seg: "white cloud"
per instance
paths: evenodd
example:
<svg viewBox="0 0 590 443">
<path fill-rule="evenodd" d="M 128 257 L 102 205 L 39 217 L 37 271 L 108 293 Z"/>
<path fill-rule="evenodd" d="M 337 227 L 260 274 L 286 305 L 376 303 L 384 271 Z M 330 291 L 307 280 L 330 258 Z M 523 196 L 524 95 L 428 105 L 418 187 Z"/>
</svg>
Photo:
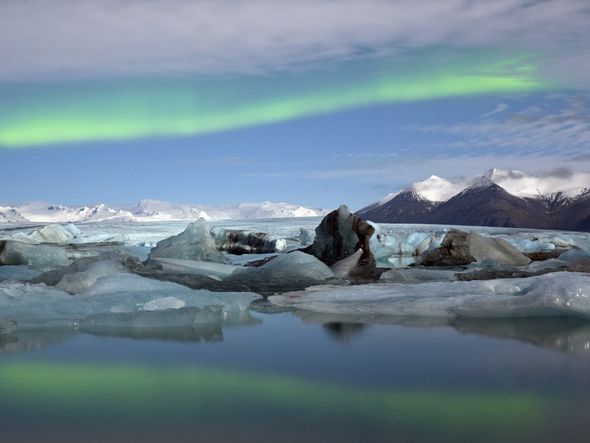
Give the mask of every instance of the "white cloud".
<svg viewBox="0 0 590 443">
<path fill-rule="evenodd" d="M 584 95 L 564 98 L 561 103 L 552 103 L 551 111 L 543 111 L 540 107 L 530 106 L 522 111 L 511 114 L 503 113 L 504 118 L 494 120 L 485 118 L 479 122 L 406 128 L 412 130 L 449 136 L 451 140 L 433 142 L 429 147 L 468 151 L 476 155 L 478 151 L 494 152 L 501 154 L 515 150 L 522 155 L 546 155 L 559 154 L 564 158 L 568 156 L 572 157 L 586 153 L 590 144 L 590 114 L 589 97 Z M 487 115 L 497 114 L 495 110 Z"/>
<path fill-rule="evenodd" d="M 458 0 L 395 0 L 302 0 L 296 1 L 264 0 L 74 0 L 3 0 L 0 4 L 0 79 L 13 80 L 103 75 L 165 74 L 186 73 L 214 74 L 223 73 L 256 73 L 304 67 L 319 60 L 344 60 L 372 53 L 407 54 L 416 49 L 446 46 L 465 48 L 508 48 L 520 51 L 540 51 L 546 64 L 543 69 L 555 78 L 590 86 L 584 63 L 590 63 L 590 14 L 585 0 L 551 0 L 536 2 L 525 0 L 501 0 L 490 2 Z"/>
<path fill-rule="evenodd" d="M 482 115 L 483 118 L 491 117 L 492 116 L 503 112 L 509 109 L 509 105 L 508 105 L 504 103 L 500 103 L 492 110 Z"/>
</svg>

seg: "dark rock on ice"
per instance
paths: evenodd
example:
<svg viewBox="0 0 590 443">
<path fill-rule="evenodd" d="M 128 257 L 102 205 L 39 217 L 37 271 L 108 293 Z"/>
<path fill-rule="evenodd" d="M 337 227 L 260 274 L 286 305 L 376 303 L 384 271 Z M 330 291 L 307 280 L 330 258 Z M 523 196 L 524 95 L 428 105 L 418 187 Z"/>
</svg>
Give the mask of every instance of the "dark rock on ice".
<svg viewBox="0 0 590 443">
<path fill-rule="evenodd" d="M 508 242 L 502 239 L 485 237 L 475 233 L 457 230 L 453 229 L 447 233 L 441 244 L 438 248 L 425 252 L 417 264 L 423 266 L 461 266 L 476 262 L 491 261 L 499 264 L 511 266 L 525 266 L 529 264 L 531 260 Z"/>
<path fill-rule="evenodd" d="M 285 249 L 286 245 L 286 240 L 273 238 L 269 234 L 260 232 L 252 232 L 243 230 L 227 229 L 218 230 L 214 228 L 213 232 L 216 244 L 218 249 L 225 252 L 236 255 L 249 254 L 259 254 L 279 252 Z"/>
<path fill-rule="evenodd" d="M 320 224 L 315 230 L 315 238 L 313 244 L 303 250 L 313 255 L 329 266 L 333 267 L 339 278 L 349 278 L 353 280 L 376 280 L 381 273 L 377 270 L 374 256 L 369 247 L 369 241 L 376 229 L 358 216 L 350 212 L 347 206 L 343 205 L 326 215 Z"/>
</svg>

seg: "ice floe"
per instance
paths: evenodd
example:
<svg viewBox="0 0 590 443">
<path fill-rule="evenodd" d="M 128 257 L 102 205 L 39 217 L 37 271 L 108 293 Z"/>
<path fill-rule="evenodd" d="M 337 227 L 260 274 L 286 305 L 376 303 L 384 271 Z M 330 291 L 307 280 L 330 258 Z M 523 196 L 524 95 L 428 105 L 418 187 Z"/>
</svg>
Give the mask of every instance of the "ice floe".
<svg viewBox="0 0 590 443">
<path fill-rule="evenodd" d="M 534 277 L 519 279 L 499 279 L 483 281 L 457 282 L 442 282 L 415 284 L 374 284 L 358 286 L 318 286 L 302 291 L 275 296 L 268 298 L 273 304 L 324 313 L 359 314 L 375 314 L 400 316 L 500 318 L 505 317 L 547 317 L 570 316 L 590 317 L 590 275 L 566 272 L 559 272 Z"/>
<path fill-rule="evenodd" d="M 75 326 L 89 316 L 129 313 L 140 311 L 159 311 L 189 307 L 196 308 L 204 308 L 212 306 L 220 306 L 223 312 L 244 311 L 252 301 L 261 297 L 257 294 L 248 292 L 239 293 L 231 292 L 212 292 L 204 290 L 193 290 L 175 283 L 158 281 L 126 273 L 116 273 L 99 277 L 91 286 L 78 294 L 72 295 L 57 287 L 19 282 L 0 282 L 0 318 L 4 321 L 15 321 L 20 327 L 41 326 Z"/>
</svg>

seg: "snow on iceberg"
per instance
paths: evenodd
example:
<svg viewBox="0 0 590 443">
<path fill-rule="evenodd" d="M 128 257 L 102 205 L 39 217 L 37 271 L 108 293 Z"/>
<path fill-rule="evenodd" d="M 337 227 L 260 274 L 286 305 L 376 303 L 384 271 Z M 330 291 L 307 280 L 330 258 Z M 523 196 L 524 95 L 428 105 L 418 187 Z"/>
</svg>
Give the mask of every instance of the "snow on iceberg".
<svg viewBox="0 0 590 443">
<path fill-rule="evenodd" d="M 274 296 L 268 299 L 275 305 L 324 313 L 353 314 L 364 314 L 458 318 L 465 317 L 484 318 L 537 317 L 552 317 L 567 316 L 590 317 L 590 275 L 578 273 L 560 272 L 522 279 L 501 279 L 482 281 L 458 282 L 443 282 L 415 284 L 374 284 L 359 286 L 316 286 L 303 291 Z"/>
</svg>

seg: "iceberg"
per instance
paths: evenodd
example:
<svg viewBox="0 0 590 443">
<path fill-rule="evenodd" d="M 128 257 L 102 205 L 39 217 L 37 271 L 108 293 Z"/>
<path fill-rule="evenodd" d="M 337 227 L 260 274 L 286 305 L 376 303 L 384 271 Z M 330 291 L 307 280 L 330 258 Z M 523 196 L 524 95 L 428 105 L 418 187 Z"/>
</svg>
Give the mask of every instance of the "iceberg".
<svg viewBox="0 0 590 443">
<path fill-rule="evenodd" d="M 224 279 L 230 276 L 239 267 L 227 264 L 192 260 L 188 260 L 165 258 L 153 258 L 148 261 L 148 266 L 155 266 L 161 269 L 162 274 L 185 274 L 196 276 L 209 277 L 215 279 Z"/>
<path fill-rule="evenodd" d="M 261 266 L 257 267 L 246 267 L 238 268 L 226 281 L 247 287 L 258 292 L 266 293 L 283 292 L 295 289 L 301 289 L 305 287 L 324 282 L 326 280 L 334 278 L 334 273 L 328 266 L 313 256 L 299 251 L 280 254 Z"/>
<path fill-rule="evenodd" d="M 446 270 L 426 269 L 414 267 L 415 268 L 404 268 L 392 269 L 383 273 L 380 277 L 380 281 L 391 283 L 418 283 L 438 281 L 451 281 L 455 280 L 455 275 L 458 271 L 450 270 Z"/>
<path fill-rule="evenodd" d="M 42 270 L 53 269 L 60 266 L 67 266 L 71 261 L 71 256 L 67 253 L 66 249 L 57 245 L 43 244 L 31 244 L 10 240 L 0 241 L 0 265 L 27 265 L 33 269 Z"/>
<path fill-rule="evenodd" d="M 229 253 L 238 255 L 245 254 L 253 254 L 272 253 L 284 251 L 287 247 L 287 240 L 280 238 L 276 238 L 266 233 L 249 231 L 245 230 L 229 229 L 218 227 L 214 227 L 210 231 L 215 240 L 218 249 Z"/>
<path fill-rule="evenodd" d="M 268 297 L 272 303 L 279 306 L 290 307 L 322 313 L 436 317 L 455 318 L 469 317 L 478 318 L 545 317 L 590 317 L 590 275 L 570 272 L 560 272 L 526 278 L 504 279 L 462 282 L 437 282 L 417 284 L 386 283 L 357 286 L 338 286 L 328 285 L 312 287 L 307 290 Z"/>
<path fill-rule="evenodd" d="M 532 261 L 521 252 L 505 240 L 501 238 L 495 238 L 485 237 L 474 232 L 461 231 L 453 229 L 446 234 L 441 244 L 438 248 L 430 250 L 423 254 L 418 264 L 426 266 L 460 266 L 475 262 L 491 261 L 501 265 L 514 266 L 526 266 Z"/>
<path fill-rule="evenodd" d="M 3 266 L 0 266 L 0 282 L 8 280 L 11 281 L 24 281 L 29 280 L 36 277 L 40 274 L 40 271 L 35 270 L 25 265 L 7 265 Z"/>
<path fill-rule="evenodd" d="M 212 306 L 218 306 L 224 312 L 246 311 L 252 301 L 261 298 L 258 294 L 247 292 L 238 293 L 232 292 L 212 292 L 205 290 L 193 290 L 175 283 L 157 281 L 132 274 L 120 273 L 99 277 L 92 286 L 77 295 L 71 295 L 59 288 L 46 285 L 16 282 L 0 282 L 0 321 L 15 321 L 22 328 L 44 326 L 75 327 L 91 316 L 130 313 L 141 311 L 155 312 L 184 308 L 206 308 Z"/>
<path fill-rule="evenodd" d="M 120 273 L 127 272 L 123 265 L 119 262 L 112 260 L 106 259 L 104 260 L 92 261 L 84 267 L 80 261 L 75 263 L 69 267 L 75 269 L 71 272 L 66 272 L 57 283 L 55 287 L 72 294 L 76 293 L 80 293 L 88 289 L 97 282 L 95 281 L 102 277 Z M 84 259 L 81 261 L 87 263 Z"/>
<path fill-rule="evenodd" d="M 158 242 L 156 246 L 150 252 L 150 258 L 172 258 L 190 260 L 207 261 L 221 263 L 225 263 L 226 260 L 222 253 L 218 251 L 213 237 L 205 220 L 201 219 L 193 223 L 189 224 L 185 230 L 179 234 L 165 239 Z"/>
<path fill-rule="evenodd" d="M 51 224 L 43 227 L 43 228 L 26 233 L 20 232 L 14 235 L 11 239 L 26 243 L 36 244 L 45 243 L 64 244 L 68 243 L 81 235 L 81 231 L 73 224 L 66 224 L 62 225 L 58 224 Z"/>
</svg>

